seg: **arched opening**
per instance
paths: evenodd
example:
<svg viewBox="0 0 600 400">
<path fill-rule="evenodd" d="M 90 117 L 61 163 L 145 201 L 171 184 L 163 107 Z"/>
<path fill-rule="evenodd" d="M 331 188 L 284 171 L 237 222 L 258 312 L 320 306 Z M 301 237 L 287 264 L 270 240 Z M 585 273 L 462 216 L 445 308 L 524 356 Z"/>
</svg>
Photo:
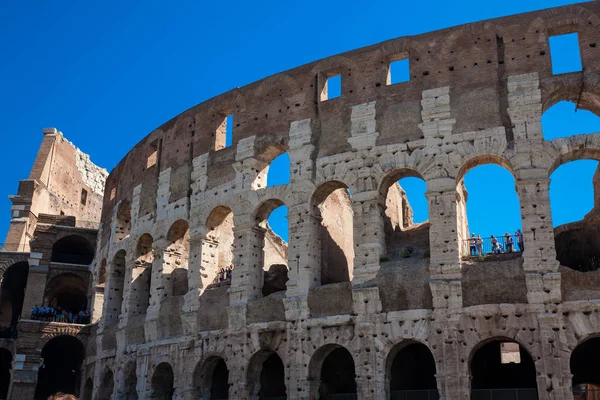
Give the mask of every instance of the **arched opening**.
<svg viewBox="0 0 600 400">
<path fill-rule="evenodd" d="M 122 311 L 122 307 L 124 286 L 124 281 L 126 265 L 126 254 L 124 250 L 120 250 L 115 255 L 112 262 L 110 270 L 108 293 L 106 300 L 106 306 L 104 320 L 105 325 L 110 326 L 118 323 L 118 318 Z"/>
<path fill-rule="evenodd" d="M 321 285 L 351 281 L 353 276 L 354 249 L 353 226 L 353 214 L 351 194 L 347 186 L 337 180 L 320 185 L 313 196 L 312 203 L 314 216 L 321 222 L 321 228 L 317 233 L 317 241 L 320 245 Z"/>
<path fill-rule="evenodd" d="M 211 282 L 217 283 L 220 282 L 230 281 L 233 264 L 233 242 L 234 238 L 233 227 L 233 213 L 230 208 L 223 206 L 218 206 L 212 211 L 207 219 L 206 225 L 208 231 L 202 243 L 202 267 L 208 279 L 207 285 Z"/>
<path fill-rule="evenodd" d="M 62 310 L 75 316 L 81 311 L 87 310 L 87 284 L 84 279 L 77 275 L 72 273 L 63 273 L 54 277 L 46 284 L 45 299 L 44 303 L 58 309 Z M 78 323 L 82 323 L 80 320 Z"/>
<path fill-rule="evenodd" d="M 85 384 L 83 389 L 83 393 L 81 397 L 82 400 L 92 400 L 93 392 L 93 383 L 91 378 L 88 378 Z"/>
<path fill-rule="evenodd" d="M 273 159 L 268 168 L 266 185 L 267 187 L 288 184 L 290 183 L 290 156 L 286 153 L 282 153 Z"/>
<path fill-rule="evenodd" d="M 122 240 L 130 235 L 131 222 L 131 204 L 127 201 L 121 201 L 118 206 L 118 209 L 115 220 L 115 224 L 114 241 L 118 242 Z"/>
<path fill-rule="evenodd" d="M 462 257 L 483 257 L 503 259 L 517 257 L 523 252 L 525 245 L 521 228 L 521 215 L 519 198 L 515 188 L 515 180 L 509 165 L 502 159 L 490 156 L 483 158 L 476 158 L 467 163 L 460 171 L 457 188 L 457 202 L 461 251 Z"/>
<path fill-rule="evenodd" d="M 264 202 L 260 205 L 255 214 L 257 225 L 261 228 L 262 238 L 263 258 L 262 262 L 263 274 L 263 283 L 262 292 L 264 297 L 274 293 L 286 290 L 286 283 L 288 279 L 288 248 L 287 241 L 280 235 L 276 233 L 275 229 L 281 232 L 285 231 L 285 237 L 287 240 L 287 218 L 273 221 L 278 225 L 272 228 L 270 224 L 274 215 L 287 214 L 287 207 L 279 200 L 273 199 Z"/>
<path fill-rule="evenodd" d="M 152 397 L 154 399 L 166 400 L 170 400 L 173 398 L 174 390 L 174 377 L 172 367 L 167 363 L 162 362 L 158 365 L 155 370 L 153 374 L 151 379 Z"/>
<path fill-rule="evenodd" d="M 22 312 L 23 305 L 28 275 L 29 267 L 28 262 L 19 262 L 11 266 L 6 270 L 1 278 L 0 293 L 0 327 L 13 326 L 17 324 Z"/>
<path fill-rule="evenodd" d="M 285 380 L 285 372 L 284 365 L 280 357 L 274 352 L 266 350 L 262 350 L 253 355 L 250 361 L 248 371 L 248 381 L 250 394 L 252 398 L 257 398 L 261 400 L 274 399 L 287 399 Z"/>
<path fill-rule="evenodd" d="M 97 400 L 111 400 L 112 395 L 114 386 L 114 377 L 112 372 L 108 368 L 104 374 L 102 378 L 101 384 L 98 390 Z"/>
<path fill-rule="evenodd" d="M 592 112 L 582 108 L 578 108 L 575 102 L 562 100 L 556 103 L 547 109 L 542 116 L 541 120 L 543 136 L 545 140 L 550 140 L 568 137 L 578 134 L 587 134 L 600 132 L 600 117 Z M 596 103 L 600 100 L 596 98 Z M 595 106 L 594 109 L 599 109 Z"/>
<path fill-rule="evenodd" d="M 170 243 L 164 253 L 163 274 L 170 275 L 170 279 L 167 279 L 167 284 L 166 293 L 172 296 L 178 296 L 185 295 L 188 290 L 188 285 L 187 272 L 189 252 L 189 227 L 187 221 L 183 220 L 178 220 L 172 225 L 167 234 L 167 239 Z"/>
<path fill-rule="evenodd" d="M 225 400 L 229 398 L 229 373 L 225 361 L 220 357 L 211 357 L 204 362 L 204 363 L 197 366 L 194 376 L 194 385 L 196 389 L 196 396 L 204 399 L 217 400 Z"/>
<path fill-rule="evenodd" d="M 137 387 L 137 383 L 136 362 L 130 361 L 125 365 L 124 376 L 124 400 L 138 400 Z"/>
<path fill-rule="evenodd" d="M 423 178 L 415 171 L 407 169 L 401 169 L 388 174 L 381 184 L 379 193 L 380 205 L 385 211 L 383 217 L 385 237 L 385 252 L 381 256 L 381 262 L 392 261 L 405 258 L 421 258 L 429 256 L 429 239 L 428 202 L 425 196 L 426 184 Z"/>
<path fill-rule="evenodd" d="M 8 392 L 11 379 L 12 359 L 12 352 L 4 348 L 0 348 L 0 399 L 8 399 Z"/>
<path fill-rule="evenodd" d="M 77 235 L 70 235 L 59 240 L 53 245 L 51 257 L 51 262 L 84 265 L 88 265 L 92 263 L 94 256 L 94 249 L 92 244 L 85 238 Z"/>
<path fill-rule="evenodd" d="M 83 344 L 77 338 L 66 335 L 62 335 L 51 339 L 43 348 L 41 353 L 42 363 L 38 372 L 38 377 L 35 395 L 35 400 L 45 400 L 50 396 L 58 392 L 73 394 L 78 396 L 80 377 L 81 379 L 81 368 L 85 355 L 85 350 Z"/>
<path fill-rule="evenodd" d="M 537 385 L 535 364 L 527 351 L 515 341 L 496 339 L 485 344 L 478 348 L 472 356 L 470 363 L 472 400 L 487 400 L 491 398 L 500 398 L 510 400 L 537 400 Z"/>
<path fill-rule="evenodd" d="M 336 345 L 325 345 L 316 351 L 312 357 L 309 366 L 309 378 L 312 383 L 311 392 L 311 398 L 316 398 L 328 400 L 333 400 L 338 398 L 355 399 L 357 392 L 357 387 L 355 377 L 355 366 L 353 358 L 349 351 L 343 347 Z"/>
<path fill-rule="evenodd" d="M 392 400 L 435 400 L 439 399 L 437 388 L 436 376 L 436 368 L 435 361 L 431 352 L 427 346 L 421 343 L 415 342 L 406 342 L 395 345 L 388 357 L 386 367 L 387 375 L 389 382 L 389 398 Z"/>
<path fill-rule="evenodd" d="M 132 273 L 129 314 L 132 316 L 145 315 L 149 304 L 152 267 L 154 256 L 152 248 L 153 244 L 153 240 L 152 236 L 146 233 L 139 238 L 136 248 L 136 259 Z"/>
<path fill-rule="evenodd" d="M 588 400 L 597 399 L 600 395 L 600 365 L 597 361 L 600 356 L 600 337 L 595 337 L 585 341 L 577 346 L 571 355 L 570 362 L 570 369 L 572 376 L 572 386 L 575 400 Z"/>
<path fill-rule="evenodd" d="M 596 160 L 577 160 L 562 165 L 552 172 L 549 192 L 551 209 L 554 227 L 556 256 L 561 265 L 580 272 L 592 272 L 600 269 L 600 169 Z"/>
</svg>

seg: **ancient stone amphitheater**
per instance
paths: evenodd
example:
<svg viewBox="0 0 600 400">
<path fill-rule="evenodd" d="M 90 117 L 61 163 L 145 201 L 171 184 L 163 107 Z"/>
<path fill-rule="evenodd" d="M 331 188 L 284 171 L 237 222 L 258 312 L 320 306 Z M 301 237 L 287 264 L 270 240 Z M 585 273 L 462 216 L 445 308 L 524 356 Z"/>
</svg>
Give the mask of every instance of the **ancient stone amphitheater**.
<svg viewBox="0 0 600 400">
<path fill-rule="evenodd" d="M 416 36 L 399 38 L 311 63 L 226 93 L 187 110 L 151 133 L 132 149 L 107 178 L 94 272 L 95 305 L 104 304 L 95 339 L 88 343 L 82 387 L 95 398 L 262 399 L 545 399 L 597 398 L 600 380 L 600 272 L 579 272 L 576 266 L 558 262 L 548 190 L 550 173 L 566 162 L 582 159 L 600 160 L 600 134 L 580 135 L 547 141 L 543 136 L 540 117 L 551 106 L 564 99 L 600 115 L 600 2 L 590 2 L 465 25 Z M 520 203 L 525 251 L 480 259 L 465 257 L 468 227 L 463 176 L 474 167 L 489 163 L 501 165 L 513 174 Z M 577 32 L 583 71 L 553 75 L 549 37 Z M 410 208 L 397 180 L 411 176 L 426 180 L 429 222 L 413 225 Z M 291 160 L 289 185 L 266 186 L 266 178 L 271 160 L 286 152 Z M 265 222 L 273 210 L 283 204 L 288 208 L 289 244 L 282 241 Z M 598 226 L 588 217 L 581 222 L 560 232 L 596 240 Z M 389 66 L 397 60 L 408 60 L 410 75 L 407 81 L 395 84 Z M 329 83 L 341 78 L 341 94 L 333 99 Z M 226 146 L 227 120 L 233 127 L 233 143 Z M 233 266 L 231 280 L 219 270 Z"/>
</svg>

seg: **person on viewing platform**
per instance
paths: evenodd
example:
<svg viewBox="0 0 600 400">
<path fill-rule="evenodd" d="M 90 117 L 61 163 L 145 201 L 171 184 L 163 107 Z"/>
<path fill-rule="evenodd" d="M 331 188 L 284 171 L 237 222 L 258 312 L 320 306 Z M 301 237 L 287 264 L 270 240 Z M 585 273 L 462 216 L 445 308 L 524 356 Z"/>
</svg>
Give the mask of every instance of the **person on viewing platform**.
<svg viewBox="0 0 600 400">
<path fill-rule="evenodd" d="M 505 242 L 506 253 L 512 253 L 513 251 L 513 245 L 514 243 L 512 238 L 508 232 L 506 232 L 504 236 Z"/>
<path fill-rule="evenodd" d="M 233 277 L 232 276 L 233 265 L 231 264 L 227 269 L 225 272 L 226 272 L 226 279 L 229 280 Z"/>
<path fill-rule="evenodd" d="M 218 280 L 219 282 L 223 282 L 225 279 L 225 270 L 224 268 L 220 268 L 218 275 Z"/>
<path fill-rule="evenodd" d="M 477 235 L 476 244 L 477 252 L 479 256 L 483 255 L 483 240 L 480 235 L 480 234 Z"/>
<path fill-rule="evenodd" d="M 474 233 L 472 233 L 472 235 L 470 239 L 469 238 L 470 255 L 473 256 L 477 255 L 477 240 Z"/>
<path fill-rule="evenodd" d="M 522 233 L 520 229 L 516 229 L 518 230 L 515 233 L 515 237 L 517 238 L 517 242 L 519 249 L 520 252 L 524 252 L 523 234 Z"/>
<path fill-rule="evenodd" d="M 503 247 L 502 249 L 502 244 L 498 242 L 498 241 L 493 234 L 490 241 L 491 241 L 492 249 L 493 253 L 498 254 L 502 253 Z"/>
</svg>

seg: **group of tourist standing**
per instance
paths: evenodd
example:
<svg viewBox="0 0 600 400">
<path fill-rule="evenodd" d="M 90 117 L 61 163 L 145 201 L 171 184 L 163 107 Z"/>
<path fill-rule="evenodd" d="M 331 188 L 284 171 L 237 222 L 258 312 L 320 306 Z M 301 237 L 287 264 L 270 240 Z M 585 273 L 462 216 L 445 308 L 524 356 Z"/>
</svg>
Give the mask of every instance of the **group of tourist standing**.
<svg viewBox="0 0 600 400">
<path fill-rule="evenodd" d="M 501 237 L 497 238 L 492 234 L 488 241 L 491 247 L 491 252 L 495 254 L 518 252 L 524 252 L 523 234 L 519 228 L 512 236 L 507 232 Z M 475 236 L 474 232 L 469 239 L 470 256 L 480 256 L 487 253 L 484 249 L 484 240 L 488 240 L 488 239 L 484 239 L 479 235 Z"/>
</svg>

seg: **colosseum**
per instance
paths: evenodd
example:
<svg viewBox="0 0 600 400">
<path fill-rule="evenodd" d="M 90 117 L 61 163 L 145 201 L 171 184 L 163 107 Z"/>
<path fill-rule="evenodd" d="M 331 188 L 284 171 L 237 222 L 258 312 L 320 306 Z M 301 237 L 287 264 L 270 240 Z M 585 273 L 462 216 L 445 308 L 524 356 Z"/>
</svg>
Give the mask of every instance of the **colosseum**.
<svg viewBox="0 0 600 400">
<path fill-rule="evenodd" d="M 21 298 L 11 302 L 13 330 L 0 339 L 2 376 L 0 399 L 43 399 L 58 388 L 88 399 L 249 399 L 528 400 L 600 399 L 600 241 L 600 172 L 595 173 L 595 207 L 582 221 L 553 228 L 549 194 L 550 174 L 563 164 L 576 160 L 600 160 L 600 133 L 545 140 L 540 117 L 560 100 L 600 115 L 600 1 L 594 1 L 459 26 L 417 36 L 403 37 L 310 63 L 231 91 L 192 107 L 156 129 L 130 150 L 108 176 L 53 129 L 47 130 L 29 180 L 22 181 L 13 202 L 11 228 L 0 258 L 4 300 L 5 287 L 21 287 Z M 464 175 L 484 163 L 502 166 L 513 175 L 520 205 L 523 241 L 510 253 L 470 256 Z M 554 74 L 549 38 L 576 32 L 582 67 L 580 71 Z M 425 180 L 429 221 L 413 224 L 411 207 L 398 181 L 408 176 Z M 91 309 L 91 321 L 30 319 L 30 308 L 43 303 Z M 290 160 L 289 184 L 267 185 L 269 164 L 286 152 Z M 274 209 L 286 205 L 288 212 L 288 242 L 281 239 L 266 222 Z M 391 76 L 391 64 L 400 61 L 408 65 L 409 76 L 400 83 Z M 48 172 L 56 150 L 62 156 L 61 176 Z M 340 83 L 340 93 L 333 93 L 334 82 Z"/>
</svg>

